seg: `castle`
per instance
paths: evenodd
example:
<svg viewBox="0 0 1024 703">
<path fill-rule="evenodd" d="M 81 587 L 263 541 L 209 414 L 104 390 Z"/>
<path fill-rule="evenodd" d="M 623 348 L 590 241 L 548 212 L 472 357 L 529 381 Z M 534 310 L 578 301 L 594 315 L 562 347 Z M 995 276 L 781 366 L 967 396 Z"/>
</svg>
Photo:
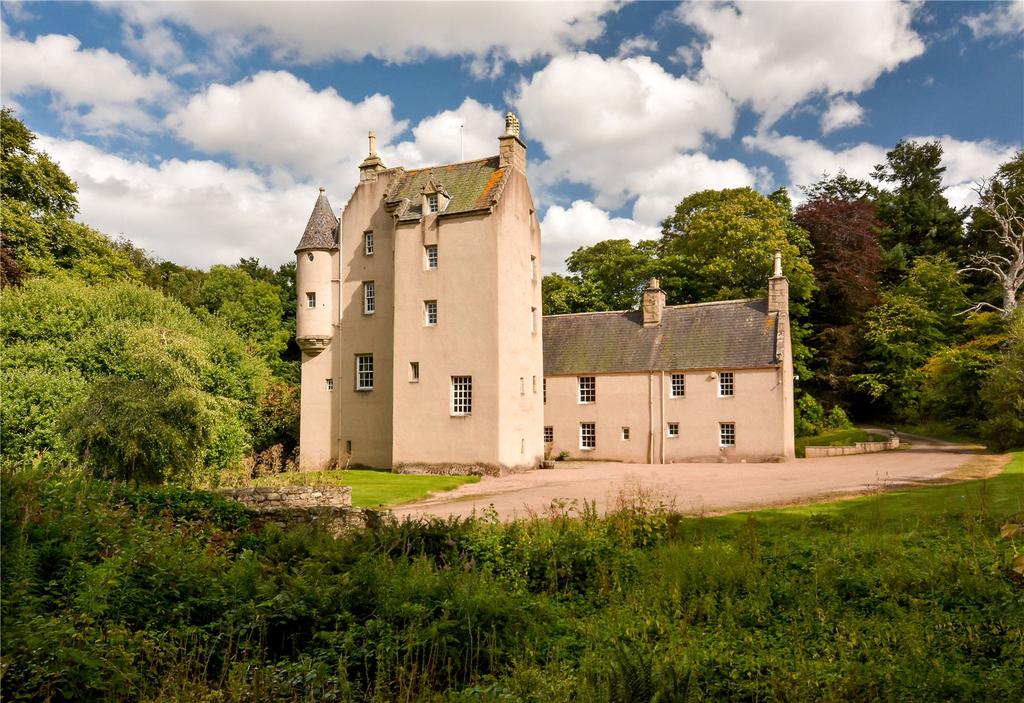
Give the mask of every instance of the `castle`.
<svg viewBox="0 0 1024 703">
<path fill-rule="evenodd" d="M 376 152 L 373 132 L 358 183 L 339 220 L 322 189 L 297 248 L 297 340 L 301 350 L 300 466 L 308 471 L 332 464 L 389 467 L 396 471 L 497 474 L 537 468 L 546 456 L 560 455 L 648 463 L 700 460 L 753 461 L 793 458 L 793 379 L 787 285 L 778 255 L 767 283 L 767 298 L 666 307 L 664 293 L 653 278 L 637 311 L 541 316 L 541 232 L 526 174 L 526 147 L 517 118 L 509 112 L 497 156 L 422 169 L 386 168 Z"/>
</svg>

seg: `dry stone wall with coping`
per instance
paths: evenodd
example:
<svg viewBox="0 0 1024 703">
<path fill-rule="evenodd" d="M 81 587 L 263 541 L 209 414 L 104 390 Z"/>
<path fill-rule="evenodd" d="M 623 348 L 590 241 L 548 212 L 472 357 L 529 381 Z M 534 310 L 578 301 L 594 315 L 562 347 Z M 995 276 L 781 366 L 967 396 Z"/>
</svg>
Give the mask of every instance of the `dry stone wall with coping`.
<svg viewBox="0 0 1024 703">
<path fill-rule="evenodd" d="M 257 512 L 271 512 L 292 509 L 341 508 L 351 507 L 351 487 L 303 486 L 287 486 L 285 487 L 257 487 L 226 489 L 219 491 L 222 496 L 236 501 Z"/>
<path fill-rule="evenodd" d="M 871 453 L 897 449 L 900 447 L 900 441 L 898 437 L 892 437 L 888 441 L 876 442 L 858 442 L 851 446 L 806 446 L 805 451 L 805 458 L 814 458 Z"/>
</svg>

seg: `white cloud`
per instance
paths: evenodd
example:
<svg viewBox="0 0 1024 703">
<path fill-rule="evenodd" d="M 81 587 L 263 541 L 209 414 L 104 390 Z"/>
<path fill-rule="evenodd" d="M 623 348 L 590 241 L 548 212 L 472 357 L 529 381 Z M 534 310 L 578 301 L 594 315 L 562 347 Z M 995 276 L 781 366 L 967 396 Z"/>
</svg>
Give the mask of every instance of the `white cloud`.
<svg viewBox="0 0 1024 703">
<path fill-rule="evenodd" d="M 793 194 L 800 197 L 796 186 L 813 184 L 825 173 L 835 175 L 841 169 L 854 178 L 868 179 L 875 165 L 884 162 L 888 148 L 868 143 L 863 143 L 834 152 L 818 142 L 793 136 L 784 136 L 769 133 L 745 137 L 743 141 L 747 147 L 764 151 L 785 161 Z M 992 176 L 999 165 L 1011 159 L 1019 147 L 1001 145 L 990 140 L 966 141 L 946 135 L 942 136 L 913 136 L 907 138 L 914 141 L 939 141 L 943 148 L 943 164 L 946 168 L 942 182 L 946 188 L 945 195 L 952 205 L 959 207 L 975 203 L 976 197 L 970 187 L 979 179 Z"/>
<path fill-rule="evenodd" d="M 658 42 L 643 35 L 637 35 L 637 36 L 625 39 L 621 43 L 617 54 L 620 58 L 633 55 L 654 52 L 658 50 Z"/>
<path fill-rule="evenodd" d="M 162 25 L 145 25 L 138 27 L 124 23 L 124 44 L 134 53 L 153 65 L 169 71 L 175 75 L 182 75 L 196 72 L 197 68 L 195 64 L 186 60 L 185 50 L 174 35 L 172 28 Z"/>
<path fill-rule="evenodd" d="M 1010 37 L 1024 33 L 1024 4 L 1018 0 L 1012 0 L 1008 2 L 999 2 L 991 10 L 963 18 L 962 20 L 969 28 L 976 39 L 991 37 Z"/>
<path fill-rule="evenodd" d="M 702 76 L 718 82 L 731 97 L 740 102 L 748 103 L 763 116 L 762 127 L 768 127 L 794 107 L 813 95 L 857 94 L 871 87 L 880 75 L 923 53 L 926 46 L 910 25 L 919 3 L 745 3 L 732 4 L 688 3 L 680 5 L 675 14 L 678 19 L 692 26 L 707 38 L 701 50 Z"/>
<path fill-rule="evenodd" d="M 392 147 L 385 147 L 380 150 L 383 159 L 387 165 L 400 165 L 407 168 L 454 162 L 496 155 L 498 150 L 497 138 L 504 132 L 504 120 L 502 114 L 494 108 L 467 97 L 456 110 L 446 110 L 423 120 L 412 129 L 413 141 L 403 141 Z M 463 127 L 460 148 L 460 126 Z"/>
<path fill-rule="evenodd" d="M 54 107 L 68 120 L 80 123 L 86 131 L 101 133 L 111 131 L 120 125 L 142 130 L 155 127 L 155 123 L 143 106 L 161 101 L 173 95 L 174 89 L 165 77 L 155 72 L 144 74 L 135 70 L 132 64 L 121 56 L 104 49 L 83 49 L 75 36 L 50 34 L 39 36 L 33 41 L 10 36 L 5 25 L 2 30 L 3 56 L 2 68 L 3 100 L 38 91 L 47 91 L 52 95 Z"/>
<path fill-rule="evenodd" d="M 358 60 L 367 56 L 398 63 L 422 60 L 427 57 L 466 57 L 484 62 L 490 69 L 479 68 L 482 73 L 491 72 L 504 61 L 522 62 L 559 53 L 598 37 L 604 31 L 603 15 L 618 8 L 614 3 L 577 2 L 496 4 L 490 3 L 221 3 L 137 3 L 116 7 L 132 23 L 153 25 L 162 22 L 188 27 L 217 44 L 239 53 L 257 45 L 269 48 L 278 60 L 311 63 L 329 59 Z"/>
<path fill-rule="evenodd" d="M 288 170 L 292 174 L 329 181 L 340 173 L 344 182 L 354 185 L 357 165 L 367 154 L 367 132 L 374 128 L 382 146 L 405 130 L 407 123 L 394 118 L 392 100 L 378 93 L 357 103 L 347 100 L 330 87 L 318 92 L 307 83 L 284 71 L 265 71 L 231 85 L 214 84 L 201 93 L 194 95 L 184 107 L 168 116 L 165 122 L 181 139 L 209 154 L 229 154 L 241 163 Z"/>
<path fill-rule="evenodd" d="M 252 170 L 228 168 L 214 161 L 170 159 L 154 165 L 113 155 L 78 140 L 64 140 L 41 135 L 38 142 L 79 185 L 80 219 L 113 237 L 123 236 L 157 255 L 180 264 L 203 267 L 216 263 L 233 264 L 242 256 L 257 256 L 265 263 L 276 266 L 290 259 L 317 196 L 314 185 L 291 183 L 272 186 Z M 335 209 L 344 204 L 342 192 L 329 190 Z"/>
<path fill-rule="evenodd" d="M 640 192 L 636 186 L 652 172 L 671 164 L 681 152 L 703 148 L 706 136 L 730 137 L 736 116 L 732 102 L 716 87 L 672 75 L 647 57 L 608 59 L 586 53 L 554 58 L 545 68 L 520 83 L 511 99 L 519 111 L 525 135 L 539 141 L 550 159 L 539 167 L 546 183 L 561 178 L 588 185 L 596 191 L 596 206 L 613 209 Z"/>
<path fill-rule="evenodd" d="M 823 133 L 827 134 L 842 128 L 860 124 L 863 119 L 864 111 L 860 104 L 841 96 L 833 99 L 821 119 L 821 128 Z"/>
<path fill-rule="evenodd" d="M 644 239 L 657 238 L 660 234 L 660 228 L 639 224 L 628 218 L 611 217 L 609 213 L 586 201 L 576 200 L 569 207 L 553 206 L 548 209 L 541 224 L 543 243 L 543 268 L 545 273 L 565 272 L 564 260 L 577 248 L 591 245 L 607 239 L 628 239 L 634 242 Z"/>
</svg>

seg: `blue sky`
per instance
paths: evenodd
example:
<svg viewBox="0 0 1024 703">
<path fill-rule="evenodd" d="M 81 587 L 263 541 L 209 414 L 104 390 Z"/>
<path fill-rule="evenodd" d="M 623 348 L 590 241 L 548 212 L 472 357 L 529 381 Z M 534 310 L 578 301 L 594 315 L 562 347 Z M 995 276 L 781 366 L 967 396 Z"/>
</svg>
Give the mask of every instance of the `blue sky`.
<svg viewBox="0 0 1024 703">
<path fill-rule="evenodd" d="M 1024 140 L 1024 3 L 411 3 L 2 3 L 2 97 L 40 136 L 40 142 L 80 184 L 81 219 L 113 236 L 125 236 L 162 258 L 201 267 L 254 255 L 272 266 L 289 259 L 321 184 L 339 210 L 356 182 L 356 166 L 366 154 L 366 132 L 375 128 L 385 164 L 413 167 L 495 154 L 505 110 L 518 113 L 529 148 L 529 174 L 542 221 L 545 269 L 558 270 L 572 249 L 611 237 L 652 238 L 677 202 L 698 189 L 749 185 L 763 191 L 811 183 L 827 170 L 865 177 L 901 137 L 941 139 L 946 154 L 948 197 L 958 205 L 971 202 L 970 185 L 1014 154 Z"/>
</svg>

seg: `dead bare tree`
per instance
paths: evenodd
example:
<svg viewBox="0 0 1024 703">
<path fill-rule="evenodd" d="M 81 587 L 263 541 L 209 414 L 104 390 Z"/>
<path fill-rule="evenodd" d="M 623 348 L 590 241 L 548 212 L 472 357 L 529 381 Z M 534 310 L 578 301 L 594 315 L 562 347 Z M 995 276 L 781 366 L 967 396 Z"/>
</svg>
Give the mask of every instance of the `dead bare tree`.
<svg viewBox="0 0 1024 703">
<path fill-rule="evenodd" d="M 997 181 L 983 180 L 974 187 L 979 196 L 978 209 L 989 216 L 995 224 L 986 231 L 993 234 L 998 245 L 998 251 L 977 253 L 969 256 L 969 265 L 959 271 L 986 273 L 994 277 L 1001 287 L 1003 300 L 1001 307 L 985 302 L 977 302 L 970 310 L 993 309 L 1008 317 L 1012 315 L 1018 304 L 1018 297 L 1024 284 L 1024 193 L 1013 197 Z"/>
</svg>

